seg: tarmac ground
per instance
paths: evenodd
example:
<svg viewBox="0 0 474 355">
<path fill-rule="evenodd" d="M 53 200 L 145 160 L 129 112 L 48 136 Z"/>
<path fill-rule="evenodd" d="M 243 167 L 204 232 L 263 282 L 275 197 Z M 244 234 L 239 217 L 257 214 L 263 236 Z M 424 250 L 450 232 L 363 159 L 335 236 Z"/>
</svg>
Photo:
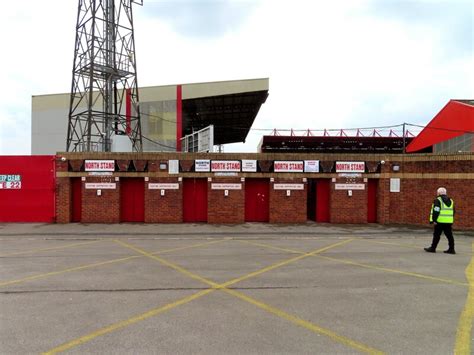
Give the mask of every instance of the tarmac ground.
<svg viewBox="0 0 474 355">
<path fill-rule="evenodd" d="M 94 224 L 0 224 L 0 354 L 70 353 L 83 354 L 276 354 L 304 353 L 323 354 L 382 353 L 407 354 L 471 354 L 474 350 L 474 233 L 455 231 L 456 255 L 443 254 L 448 244 L 443 235 L 436 254 L 422 251 L 431 241 L 431 229 L 400 226 L 307 224 L 301 225 L 245 224 L 239 225 L 181 224 L 177 225 L 131 224 L 102 225 Z"/>
</svg>

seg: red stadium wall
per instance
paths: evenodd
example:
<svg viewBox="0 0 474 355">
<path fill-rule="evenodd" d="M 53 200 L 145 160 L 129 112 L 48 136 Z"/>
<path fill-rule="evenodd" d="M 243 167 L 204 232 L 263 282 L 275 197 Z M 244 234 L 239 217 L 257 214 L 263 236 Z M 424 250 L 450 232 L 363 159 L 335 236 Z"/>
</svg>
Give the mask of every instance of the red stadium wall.
<svg viewBox="0 0 474 355">
<path fill-rule="evenodd" d="M 55 156 L 0 156 L 0 222 L 55 222 Z"/>
</svg>

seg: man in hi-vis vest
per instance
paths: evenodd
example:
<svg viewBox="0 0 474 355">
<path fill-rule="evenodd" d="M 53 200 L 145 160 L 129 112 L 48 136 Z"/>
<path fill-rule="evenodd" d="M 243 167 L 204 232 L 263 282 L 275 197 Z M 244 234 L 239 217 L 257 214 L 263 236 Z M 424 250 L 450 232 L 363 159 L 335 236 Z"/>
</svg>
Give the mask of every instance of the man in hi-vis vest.
<svg viewBox="0 0 474 355">
<path fill-rule="evenodd" d="M 438 244 L 440 240 L 441 233 L 443 232 L 447 238 L 449 247 L 444 253 L 451 254 L 455 254 L 454 239 L 452 232 L 452 225 L 454 222 L 454 216 L 455 212 L 453 200 L 447 196 L 446 188 L 440 187 L 437 191 L 437 196 L 432 205 L 430 216 L 430 224 L 434 224 L 434 230 L 432 243 L 430 247 L 424 249 L 426 252 L 435 253 Z"/>
</svg>

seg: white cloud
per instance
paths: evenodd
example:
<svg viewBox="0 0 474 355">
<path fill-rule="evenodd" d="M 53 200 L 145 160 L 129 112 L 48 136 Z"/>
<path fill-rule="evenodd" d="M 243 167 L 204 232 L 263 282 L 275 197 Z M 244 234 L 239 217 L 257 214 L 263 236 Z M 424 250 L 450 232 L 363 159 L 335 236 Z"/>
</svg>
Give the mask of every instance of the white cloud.
<svg viewBox="0 0 474 355">
<path fill-rule="evenodd" d="M 371 10 L 371 1 L 330 2 L 265 0 L 252 7 L 240 24 L 216 37 L 188 36 L 182 30 L 178 33 L 172 23 L 147 15 L 147 3 L 134 9 L 137 52 L 139 85 L 143 86 L 265 77 L 270 77 L 270 96 L 262 107 L 254 124 L 255 128 L 282 128 L 315 129 L 389 125 L 407 122 L 426 124 L 451 98 L 474 98 L 474 75 L 472 45 L 463 52 L 467 55 L 448 56 L 453 44 L 447 43 L 443 16 L 425 19 L 422 23 L 394 17 L 383 16 Z M 8 134 L 15 143 L 15 135 L 5 131 L 5 121 L 18 132 L 17 144 L 9 142 L 9 146 L 23 147 L 30 117 L 31 94 L 36 94 L 69 91 L 70 87 L 75 25 L 77 6 L 68 1 L 54 0 L 39 1 L 29 0 L 12 5 L 8 16 L 0 14 L 0 30 L 4 33 L 14 32 L 19 34 L 5 39 L 12 55 L 1 59 L 2 68 L 9 68 L 7 80 L 0 88 L 2 99 L 0 106 L 0 139 L 4 140 Z M 254 151 L 263 131 L 251 131 L 246 144 L 228 146 L 225 151 L 236 150 Z M 8 152 L 3 141 L 0 145 L 0 155 Z M 12 108 L 19 114 L 15 117 L 11 116 Z M 469 27 L 465 20 L 458 26 Z M 473 15 L 470 22 L 472 41 Z M 450 19 L 450 27 L 456 26 Z"/>
</svg>

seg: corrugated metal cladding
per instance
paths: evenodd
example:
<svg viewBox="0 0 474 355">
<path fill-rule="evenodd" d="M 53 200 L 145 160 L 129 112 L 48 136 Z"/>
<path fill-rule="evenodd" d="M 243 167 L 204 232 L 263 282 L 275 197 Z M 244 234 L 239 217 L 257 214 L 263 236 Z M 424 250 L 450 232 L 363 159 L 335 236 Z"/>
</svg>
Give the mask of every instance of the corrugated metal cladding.
<svg viewBox="0 0 474 355">
<path fill-rule="evenodd" d="M 0 222 L 55 222 L 55 156 L 0 156 Z"/>
</svg>

